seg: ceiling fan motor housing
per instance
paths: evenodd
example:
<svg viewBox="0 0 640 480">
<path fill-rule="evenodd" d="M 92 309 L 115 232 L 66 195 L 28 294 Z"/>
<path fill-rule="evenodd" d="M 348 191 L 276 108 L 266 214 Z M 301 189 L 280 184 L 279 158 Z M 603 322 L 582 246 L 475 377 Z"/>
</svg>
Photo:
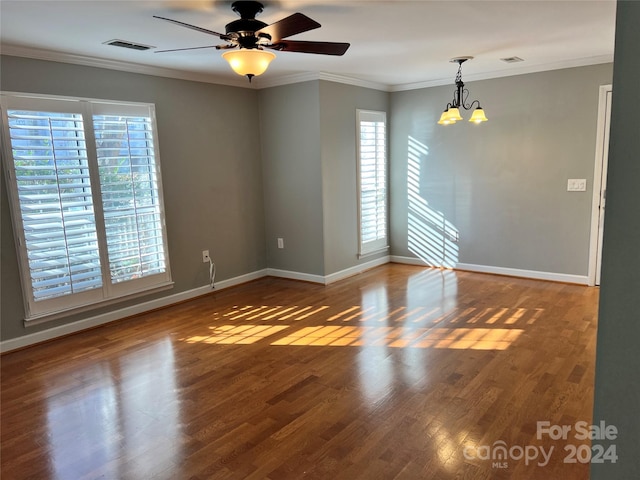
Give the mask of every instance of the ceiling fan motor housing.
<svg viewBox="0 0 640 480">
<path fill-rule="evenodd" d="M 232 3 L 232 10 L 238 14 L 243 19 L 251 19 L 255 18 L 258 14 L 262 12 L 264 7 L 262 3 L 255 1 L 236 1 Z"/>
<path fill-rule="evenodd" d="M 232 4 L 232 9 L 242 18 L 229 23 L 225 26 L 225 30 L 228 35 L 236 34 L 239 45 L 243 48 L 257 48 L 258 37 L 255 36 L 255 32 L 269 25 L 254 18 L 263 11 L 263 6 L 260 2 L 252 1 L 237 1 Z"/>
</svg>

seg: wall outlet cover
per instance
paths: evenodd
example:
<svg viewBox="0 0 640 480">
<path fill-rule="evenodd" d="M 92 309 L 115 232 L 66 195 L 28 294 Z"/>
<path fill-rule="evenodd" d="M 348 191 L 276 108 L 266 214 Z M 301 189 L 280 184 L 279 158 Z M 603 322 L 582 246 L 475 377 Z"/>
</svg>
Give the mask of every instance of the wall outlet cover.
<svg viewBox="0 0 640 480">
<path fill-rule="evenodd" d="M 587 180 L 585 179 L 568 179 L 567 186 L 567 191 L 574 192 L 582 192 L 586 191 Z"/>
</svg>

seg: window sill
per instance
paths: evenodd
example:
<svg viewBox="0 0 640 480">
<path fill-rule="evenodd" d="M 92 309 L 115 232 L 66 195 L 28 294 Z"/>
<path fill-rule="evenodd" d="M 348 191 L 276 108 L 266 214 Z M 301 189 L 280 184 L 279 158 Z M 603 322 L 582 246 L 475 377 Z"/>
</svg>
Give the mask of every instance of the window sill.
<svg viewBox="0 0 640 480">
<path fill-rule="evenodd" d="M 72 315 L 92 310 L 117 303 L 173 288 L 174 282 L 167 282 L 148 289 L 143 290 L 93 303 L 47 313 L 33 315 L 25 318 L 23 322 L 25 327 L 30 327 Z"/>
</svg>

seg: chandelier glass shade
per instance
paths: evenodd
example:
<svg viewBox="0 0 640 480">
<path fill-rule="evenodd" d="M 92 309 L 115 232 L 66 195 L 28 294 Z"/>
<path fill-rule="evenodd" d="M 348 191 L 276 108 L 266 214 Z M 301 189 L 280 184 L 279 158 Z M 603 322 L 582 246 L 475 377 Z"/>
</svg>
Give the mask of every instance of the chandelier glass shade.
<svg viewBox="0 0 640 480">
<path fill-rule="evenodd" d="M 469 121 L 477 124 L 488 121 L 484 111 L 480 105 L 479 101 L 475 100 L 470 103 L 468 101 L 469 91 L 466 89 L 462 80 L 461 71 L 462 63 L 474 57 L 459 57 L 451 60 L 451 61 L 459 64 L 455 82 L 456 86 L 452 102 L 448 103 L 439 120 L 437 123 L 441 125 L 447 125 L 454 124 L 458 121 L 464 120 L 460 114 L 460 109 L 469 110 L 475 107 L 472 115 Z"/>
</svg>

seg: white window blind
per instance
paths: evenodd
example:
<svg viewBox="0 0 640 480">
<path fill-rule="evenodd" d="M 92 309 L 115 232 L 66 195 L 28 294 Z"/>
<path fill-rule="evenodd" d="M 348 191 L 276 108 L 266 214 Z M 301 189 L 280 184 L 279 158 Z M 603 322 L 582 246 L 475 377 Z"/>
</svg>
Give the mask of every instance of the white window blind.
<svg viewBox="0 0 640 480">
<path fill-rule="evenodd" d="M 161 216 L 155 160 L 152 128 L 150 118 L 108 115 L 94 115 L 93 119 L 96 142 L 96 147 L 111 281 L 117 283 L 158 273 L 165 271 L 165 260 Z"/>
<path fill-rule="evenodd" d="M 122 104 L 94 101 L 3 95 L 2 104 L 7 172 L 27 313 L 27 321 L 67 311 L 170 284 L 156 138 L 155 140 L 153 106 L 144 104 Z"/>
<path fill-rule="evenodd" d="M 360 241 L 359 250 L 359 255 L 365 255 L 386 249 L 388 245 L 387 236 L 387 163 L 386 116 L 385 112 L 380 112 L 357 110 L 358 126 L 358 185 L 359 237 Z"/>
<path fill-rule="evenodd" d="M 82 115 L 78 113 L 39 112 L 12 110 L 7 113 L 12 145 L 16 182 L 34 300 L 37 301 L 102 287 L 101 271 Z"/>
</svg>

